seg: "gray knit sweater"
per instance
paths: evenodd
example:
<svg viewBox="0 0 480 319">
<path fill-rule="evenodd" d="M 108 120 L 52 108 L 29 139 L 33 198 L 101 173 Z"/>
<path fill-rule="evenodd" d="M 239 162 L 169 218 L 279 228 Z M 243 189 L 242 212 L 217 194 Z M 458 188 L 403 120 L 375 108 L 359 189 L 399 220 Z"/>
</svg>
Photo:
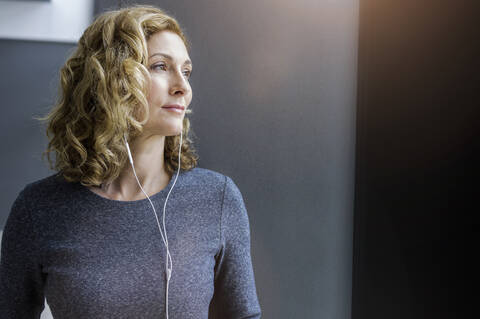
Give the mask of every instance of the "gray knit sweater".
<svg viewBox="0 0 480 319">
<path fill-rule="evenodd" d="M 96 194 L 78 183 L 67 183 L 58 173 L 27 185 L 19 194 L 13 205 L 4 230 L 1 248 L 0 283 L 0 316 L 6 319 L 39 318 L 44 306 L 45 296 L 55 319 L 98 318 L 165 318 L 165 264 L 166 252 L 151 205 L 147 199 L 132 201 L 120 201 L 108 199 Z M 195 168 L 180 173 L 167 202 L 165 222 L 173 267 L 169 288 L 168 308 L 170 319 L 205 318 L 260 318 L 261 311 L 257 296 L 250 252 L 250 237 L 249 220 L 241 193 L 231 178 L 208 169 Z M 151 196 L 161 224 L 164 202 L 175 178 L 175 174 L 165 189 Z"/>
</svg>

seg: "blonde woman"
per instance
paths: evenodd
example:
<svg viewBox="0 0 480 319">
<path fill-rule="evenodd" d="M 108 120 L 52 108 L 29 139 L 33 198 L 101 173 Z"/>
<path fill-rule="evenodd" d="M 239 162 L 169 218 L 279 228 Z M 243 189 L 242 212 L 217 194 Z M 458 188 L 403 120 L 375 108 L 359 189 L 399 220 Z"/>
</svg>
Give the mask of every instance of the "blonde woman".
<svg viewBox="0 0 480 319">
<path fill-rule="evenodd" d="M 197 167 L 197 156 L 189 136 L 190 123 L 187 116 L 192 98 L 192 89 L 188 81 L 194 67 L 188 53 L 189 44 L 177 21 L 160 9 L 147 6 L 137 6 L 103 13 L 84 31 L 76 50 L 61 69 L 61 95 L 56 105 L 45 118 L 49 143 L 46 153 L 51 166 L 57 173 L 27 185 L 16 198 L 5 226 L 1 250 L 0 287 L 0 312 L 3 318 L 39 318 L 46 298 L 54 318 L 236 318 L 260 318 L 261 312 L 257 296 L 250 252 L 249 220 L 241 193 L 231 178 L 214 171 Z"/>
</svg>

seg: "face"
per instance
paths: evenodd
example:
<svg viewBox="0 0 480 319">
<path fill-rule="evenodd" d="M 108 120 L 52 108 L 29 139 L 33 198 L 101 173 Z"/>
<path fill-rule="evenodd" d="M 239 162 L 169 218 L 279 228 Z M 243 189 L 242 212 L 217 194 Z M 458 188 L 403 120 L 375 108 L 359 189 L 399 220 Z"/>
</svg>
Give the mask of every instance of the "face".
<svg viewBox="0 0 480 319">
<path fill-rule="evenodd" d="M 185 45 L 183 41 L 176 33 L 169 31 L 161 31 L 152 35 L 147 42 L 148 54 L 149 56 L 147 65 L 150 75 L 150 85 L 147 100 L 149 104 L 149 118 L 144 127 L 144 134 L 155 135 L 170 136 L 179 135 L 182 129 L 182 125 L 186 110 L 192 99 L 192 91 L 189 81 L 190 74 L 192 70 L 192 65 Z M 179 105 L 185 109 L 178 111 L 174 109 L 163 107 L 167 105 Z"/>
</svg>

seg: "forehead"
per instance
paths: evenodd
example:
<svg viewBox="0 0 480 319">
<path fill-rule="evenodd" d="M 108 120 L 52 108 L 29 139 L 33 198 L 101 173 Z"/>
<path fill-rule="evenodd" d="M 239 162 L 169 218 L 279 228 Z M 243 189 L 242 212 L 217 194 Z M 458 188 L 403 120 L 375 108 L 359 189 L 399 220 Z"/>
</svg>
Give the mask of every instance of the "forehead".
<svg viewBox="0 0 480 319">
<path fill-rule="evenodd" d="M 171 31 L 160 31 L 150 36 L 149 40 L 147 42 L 147 46 L 149 57 L 156 53 L 164 53 L 169 55 L 176 59 L 184 61 L 190 58 L 185 45 L 182 39 L 175 33 Z"/>
</svg>

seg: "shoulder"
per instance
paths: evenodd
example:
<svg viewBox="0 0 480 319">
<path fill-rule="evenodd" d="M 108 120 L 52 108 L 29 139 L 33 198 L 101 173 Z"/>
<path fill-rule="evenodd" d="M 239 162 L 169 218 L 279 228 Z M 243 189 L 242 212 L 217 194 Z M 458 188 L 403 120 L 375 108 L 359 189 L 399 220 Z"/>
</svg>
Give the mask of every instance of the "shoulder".
<svg viewBox="0 0 480 319">
<path fill-rule="evenodd" d="M 220 172 L 204 168 L 196 167 L 184 173 L 184 177 L 188 184 L 196 186 L 205 187 L 221 188 L 223 190 L 225 184 L 228 177 Z"/>
<path fill-rule="evenodd" d="M 26 184 L 23 190 L 21 191 L 19 196 L 29 201 L 32 201 L 36 203 L 45 202 L 49 202 L 59 197 L 64 197 L 66 193 L 67 193 L 74 188 L 74 183 L 67 182 L 60 173 L 56 173 L 32 182 Z"/>
<path fill-rule="evenodd" d="M 5 227 L 5 232 L 17 233 L 21 229 L 25 229 L 31 232 L 36 232 L 37 227 L 32 227 L 33 220 L 41 207 L 46 207 L 55 194 L 59 194 L 62 183 L 68 183 L 56 173 L 41 179 L 26 184 L 23 189 L 19 192 L 12 205 Z"/>
<path fill-rule="evenodd" d="M 204 168 L 195 167 L 195 168 L 186 172 L 185 173 L 184 177 L 188 185 L 202 188 L 204 190 L 209 190 L 221 195 L 222 198 L 226 196 L 232 196 L 237 198 L 241 198 L 242 196 L 237 186 L 231 177 L 220 172 Z"/>
</svg>

